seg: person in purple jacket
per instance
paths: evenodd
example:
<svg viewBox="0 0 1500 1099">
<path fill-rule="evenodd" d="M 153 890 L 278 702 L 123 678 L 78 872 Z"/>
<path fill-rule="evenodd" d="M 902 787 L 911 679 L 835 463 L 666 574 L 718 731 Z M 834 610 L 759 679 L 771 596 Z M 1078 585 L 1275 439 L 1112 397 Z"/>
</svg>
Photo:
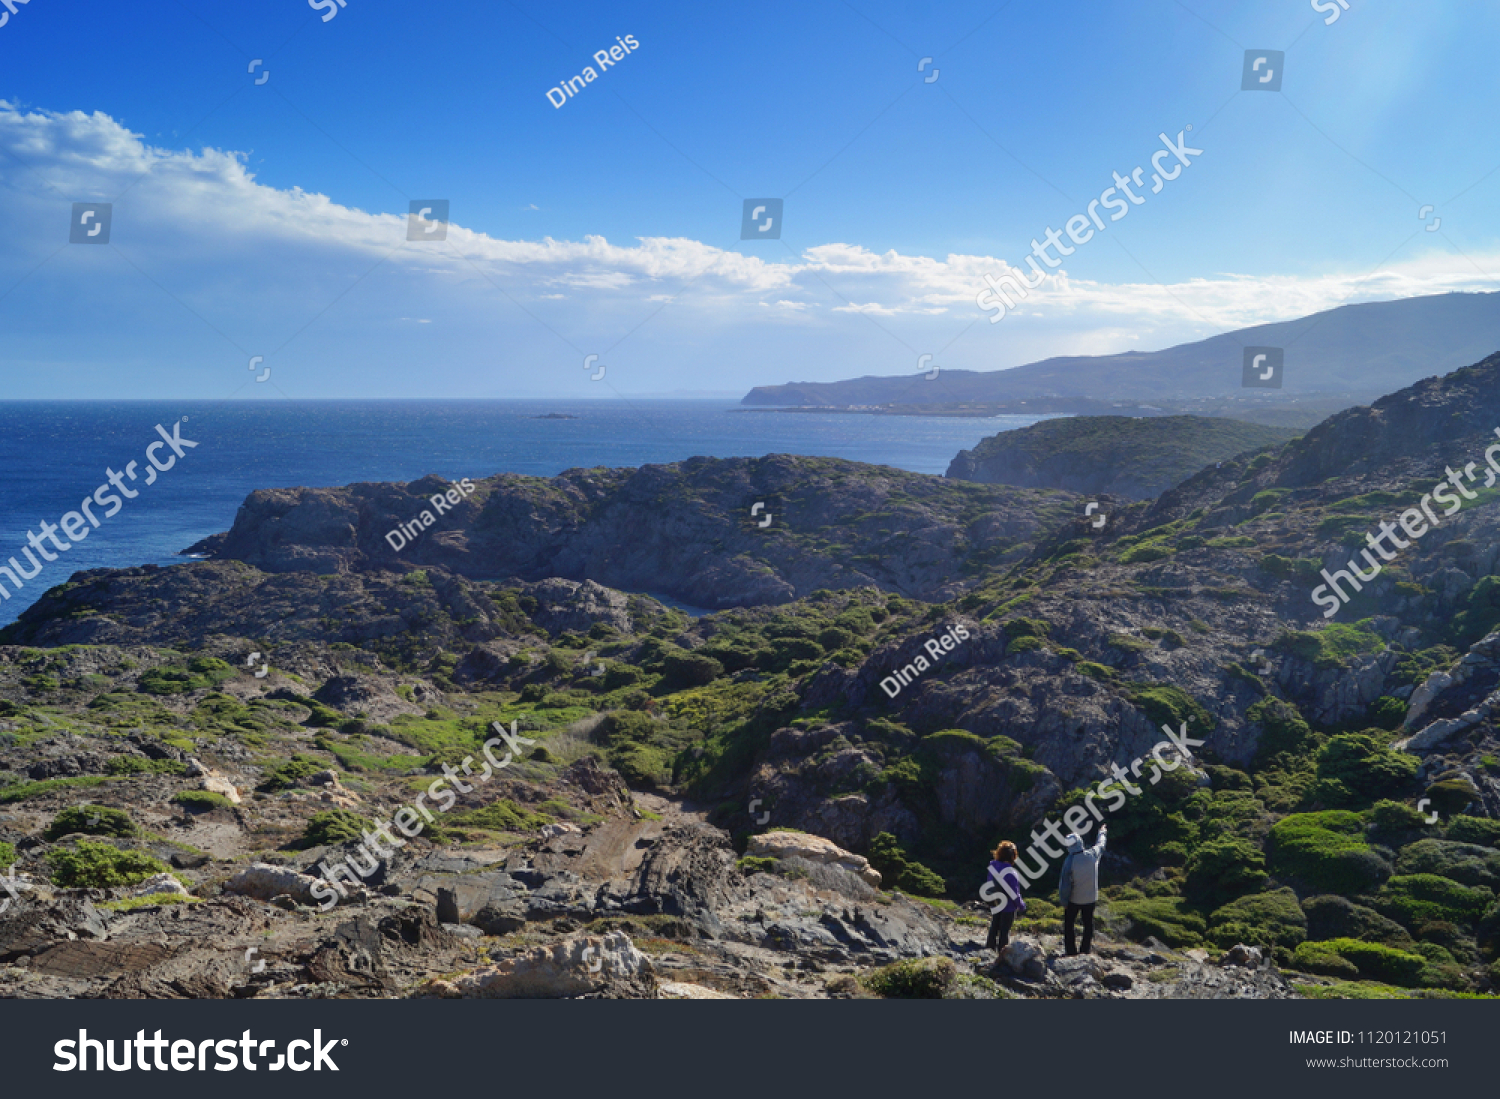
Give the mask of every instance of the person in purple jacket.
<svg viewBox="0 0 1500 1099">
<path fill-rule="evenodd" d="M 989 864 L 987 880 L 980 896 L 988 902 L 1000 902 L 991 908 L 992 916 L 985 948 L 995 949 L 998 955 L 1008 945 L 1011 928 L 1016 915 L 1026 910 L 1026 905 L 1020 894 L 1024 887 L 1024 881 L 1014 865 L 1018 855 L 1017 847 L 1011 841 L 1002 841 L 993 852 L 993 861 Z"/>
</svg>

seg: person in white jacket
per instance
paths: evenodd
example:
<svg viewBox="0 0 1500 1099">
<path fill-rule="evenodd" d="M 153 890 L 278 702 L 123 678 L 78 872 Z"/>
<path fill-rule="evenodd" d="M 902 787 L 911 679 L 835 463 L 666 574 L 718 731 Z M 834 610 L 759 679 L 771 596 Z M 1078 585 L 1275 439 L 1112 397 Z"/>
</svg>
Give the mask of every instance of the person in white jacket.
<svg viewBox="0 0 1500 1099">
<path fill-rule="evenodd" d="M 1067 835 L 1064 845 L 1069 853 L 1062 867 L 1059 886 L 1060 901 L 1064 906 L 1064 928 L 1065 954 L 1071 956 L 1080 952 L 1075 947 L 1075 923 L 1081 913 L 1083 926 L 1081 952 L 1085 954 L 1091 953 L 1095 909 L 1098 896 L 1098 869 L 1106 844 L 1107 826 L 1101 825 L 1097 845 L 1087 849 L 1078 834 Z"/>
</svg>

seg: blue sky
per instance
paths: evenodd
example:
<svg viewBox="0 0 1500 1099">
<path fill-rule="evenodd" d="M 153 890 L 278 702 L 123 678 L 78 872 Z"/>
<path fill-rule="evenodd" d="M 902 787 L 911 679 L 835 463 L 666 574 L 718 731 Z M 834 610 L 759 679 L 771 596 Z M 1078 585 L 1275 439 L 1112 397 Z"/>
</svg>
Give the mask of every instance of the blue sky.
<svg viewBox="0 0 1500 1099">
<path fill-rule="evenodd" d="M 739 394 L 754 384 L 916 372 L 922 353 L 948 368 L 997 369 L 1053 355 L 1145 350 L 1355 301 L 1500 286 L 1496 226 L 1500 155 L 1490 140 L 1500 79 L 1490 53 L 1500 15 L 1470 3 L 1352 1 L 1332 24 L 1306 0 L 823 2 L 740 5 L 351 0 L 328 22 L 304 0 L 29 1 L 0 26 L 0 369 L 8 397 L 506 397 Z M 1149 158 L 1190 123 L 1191 167 L 1078 250 L 1016 311 L 992 325 L 974 295 L 1104 190 Z M 627 34 L 640 45 L 557 109 L 545 94 Z M 432 197 L 452 202 L 447 242 L 406 242 L 408 202 Z M 73 202 L 114 202 L 109 246 L 67 245 Z M 738 240 L 743 199 L 784 198 L 782 240 Z M 1239 91 L 1245 50 L 1286 50 L 1282 92 Z"/>
</svg>

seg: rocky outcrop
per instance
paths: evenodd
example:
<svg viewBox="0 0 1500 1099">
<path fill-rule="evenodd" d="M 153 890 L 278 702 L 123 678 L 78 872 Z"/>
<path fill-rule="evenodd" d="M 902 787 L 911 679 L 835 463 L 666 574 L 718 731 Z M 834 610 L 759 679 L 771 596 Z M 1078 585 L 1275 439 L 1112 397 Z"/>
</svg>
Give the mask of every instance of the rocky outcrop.
<svg viewBox="0 0 1500 1099">
<path fill-rule="evenodd" d="M 186 777 L 199 779 L 199 790 L 217 794 L 227 799 L 232 805 L 239 805 L 242 799 L 237 786 L 221 773 L 195 759 L 189 759 L 187 766 Z"/>
<path fill-rule="evenodd" d="M 1130 500 L 1150 500 L 1205 467 L 1250 450 L 1278 446 L 1296 435 L 1296 431 L 1223 418 L 1195 416 L 1130 417 L 1118 416 L 1078 416 L 1046 421 L 988 437 L 970 450 L 959 451 L 944 476 L 982 483 L 1061 489 L 1086 495 L 1105 504 L 1105 512 L 1116 509 L 1112 496 Z"/>
<path fill-rule="evenodd" d="M 759 459 L 705 459 L 632 470 L 571 470 L 552 479 L 502 475 L 477 482 L 477 491 L 438 514 L 432 500 L 453 487 L 436 476 L 405 484 L 360 484 L 341 489 L 263 490 L 249 496 L 215 554 L 216 560 L 237 559 L 269 573 L 306 572 L 323 574 L 439 567 L 460 576 L 538 581 L 591 579 L 622 590 L 661 592 L 696 606 L 714 608 L 784 602 L 820 589 L 874 585 L 924 598 L 948 597 L 965 589 L 966 560 L 995 557 L 1035 539 L 1054 525 L 1066 503 L 1048 493 L 1001 487 L 961 486 L 916 474 L 837 460 L 774 455 Z M 397 550 L 385 535 L 425 513 L 434 521 Z M 595 588 L 595 607 L 566 613 L 619 618 L 625 611 Z M 758 501 L 773 518 L 766 528 L 750 510 Z"/>
<path fill-rule="evenodd" d="M 1478 691 L 1488 695 L 1500 677 L 1500 632 L 1492 632 L 1472 645 L 1462 659 L 1452 669 L 1440 669 L 1431 673 L 1411 694 L 1402 727 L 1403 731 L 1415 731 L 1438 699 L 1451 700 L 1447 710 L 1462 709 L 1467 712 Z"/>
<path fill-rule="evenodd" d="M 422 990 L 424 994 L 448 998 L 501 998 L 544 999 L 569 998 L 598 992 L 610 986 L 638 985 L 644 995 L 654 995 L 649 961 L 621 931 L 598 936 L 574 936 L 549 945 L 536 947 L 487 967 L 480 968 L 451 979 L 430 981 Z"/>
<path fill-rule="evenodd" d="M 131 888 L 128 895 L 133 898 L 157 896 L 187 897 L 189 893 L 185 886 L 175 877 L 167 872 L 149 877 L 138 885 Z"/>
<path fill-rule="evenodd" d="M 800 858 L 811 862 L 837 867 L 855 875 L 871 886 L 878 887 L 881 883 L 881 874 L 873 869 L 866 858 L 846 851 L 822 837 L 799 832 L 774 831 L 750 837 L 748 851 L 751 856 L 779 859 Z"/>
<path fill-rule="evenodd" d="M 234 875 L 222 886 L 225 893 L 245 896 L 264 901 L 270 901 L 281 896 L 288 896 L 299 905 L 320 906 L 331 892 L 337 896 L 339 892 L 326 880 L 285 868 L 262 863 L 255 863 Z M 356 897 L 363 891 L 358 887 L 344 883 L 343 888 L 350 898 Z"/>
</svg>

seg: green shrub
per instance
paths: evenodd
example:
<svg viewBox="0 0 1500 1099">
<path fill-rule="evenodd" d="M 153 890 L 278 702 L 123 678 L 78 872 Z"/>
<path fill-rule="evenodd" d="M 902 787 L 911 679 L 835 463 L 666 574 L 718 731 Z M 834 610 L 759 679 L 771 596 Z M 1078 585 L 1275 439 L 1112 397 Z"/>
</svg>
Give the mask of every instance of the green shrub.
<svg viewBox="0 0 1500 1099">
<path fill-rule="evenodd" d="M 92 804 L 67 808 L 57 814 L 43 835 L 46 840 L 53 841 L 70 834 L 81 834 L 127 838 L 137 835 L 137 829 L 127 813 L 122 810 Z"/>
<path fill-rule="evenodd" d="M 1475 923 L 1494 900 L 1494 893 L 1486 887 L 1468 887 L 1431 873 L 1392 876 L 1372 901 L 1376 909 L 1411 930 L 1426 923 L 1440 921 L 1469 925 Z"/>
<path fill-rule="evenodd" d="M 360 839 L 365 830 L 371 827 L 370 822 L 353 811 L 345 809 L 333 809 L 315 813 L 307 822 L 302 839 L 304 846 L 319 846 L 336 845 L 352 840 Z"/>
<path fill-rule="evenodd" d="M 705 686 L 713 682 L 724 674 L 724 667 L 719 661 L 708 656 L 687 652 L 668 656 L 663 665 L 663 671 L 669 683 L 685 687 Z M 820 649 L 817 655 L 821 655 Z"/>
<path fill-rule="evenodd" d="M 15 848 L 12 844 L 5 842 L 0 842 L 0 870 L 5 870 L 15 863 L 17 856 Z"/>
<path fill-rule="evenodd" d="M 1273 643 L 1275 648 L 1312 663 L 1318 668 L 1329 669 L 1347 666 L 1355 656 L 1376 654 L 1385 648 L 1385 643 L 1375 631 L 1369 618 L 1352 624 L 1332 623 L 1316 631 L 1283 630 Z"/>
<path fill-rule="evenodd" d="M 1393 696 L 1381 696 L 1370 708 L 1368 715 L 1370 720 L 1375 726 L 1388 731 L 1396 730 L 1403 723 L 1407 710 L 1407 703 Z"/>
<path fill-rule="evenodd" d="M 1171 947 L 1188 947 L 1200 945 L 1208 927 L 1202 915 L 1184 909 L 1181 898 L 1165 897 L 1154 897 L 1140 900 L 1114 901 L 1109 904 L 1109 913 L 1126 921 L 1126 936 L 1139 941 L 1152 936 Z"/>
<path fill-rule="evenodd" d="M 1150 540 L 1124 550 L 1119 557 L 1120 564 L 1127 564 L 1148 563 L 1167 558 L 1175 554 L 1175 550 L 1158 540 Z"/>
<path fill-rule="evenodd" d="M 1464 599 L 1464 609 L 1452 617 L 1449 629 L 1450 640 L 1461 647 L 1465 647 L 1485 634 L 1495 629 L 1500 622 L 1500 580 L 1493 576 L 1483 576 L 1467 593 Z"/>
<path fill-rule="evenodd" d="M 1375 799 L 1392 797 L 1403 792 L 1415 776 L 1419 763 L 1415 756 L 1385 749 L 1376 737 L 1368 733 L 1348 733 L 1332 737 L 1317 754 L 1317 781 L 1312 790 L 1313 797 L 1333 808 L 1367 805 Z"/>
<path fill-rule="evenodd" d="M 818 635 L 817 640 L 819 644 L 825 651 L 834 652 L 855 645 L 859 640 L 859 636 L 850 630 L 842 627 L 834 626 L 822 630 Z"/>
<path fill-rule="evenodd" d="M 304 724 L 311 728 L 334 728 L 343 720 L 343 715 L 337 711 L 312 698 L 300 697 L 296 701 L 301 705 L 307 707 L 311 712 Z"/>
<path fill-rule="evenodd" d="M 1471 816 L 1457 816 L 1449 822 L 1446 833 L 1447 838 L 1454 841 L 1493 847 L 1500 844 L 1500 821 Z"/>
<path fill-rule="evenodd" d="M 536 830 L 553 821 L 555 817 L 525 809 L 508 799 L 501 798 L 484 807 L 451 814 L 442 819 L 442 827 L 470 827 L 499 831 L 522 832 Z"/>
<path fill-rule="evenodd" d="M 206 811 L 216 809 L 228 809 L 233 808 L 233 803 L 224 795 L 204 790 L 193 790 L 176 793 L 172 800 L 192 812 Z"/>
<path fill-rule="evenodd" d="M 1322 942 L 1304 942 L 1295 949 L 1291 962 L 1292 967 L 1300 971 L 1349 980 L 1357 980 L 1360 974 L 1357 966 L 1330 949 Z"/>
<path fill-rule="evenodd" d="M 119 849 L 105 843 L 85 840 L 70 848 L 53 850 L 47 854 L 53 884 L 63 888 L 110 888 L 137 884 L 156 874 L 168 872 L 166 865 L 145 852 Z"/>
<path fill-rule="evenodd" d="M 863 976 L 860 983 L 881 997 L 899 999 L 942 999 L 957 977 L 956 964 L 948 957 L 928 957 L 899 961 Z"/>
<path fill-rule="evenodd" d="M 1421 955 L 1355 939 L 1342 938 L 1327 941 L 1302 943 L 1293 954 L 1293 966 L 1315 972 L 1327 972 L 1327 968 L 1319 969 L 1313 965 L 1326 965 L 1325 959 L 1330 956 L 1338 957 L 1353 966 L 1361 977 L 1407 987 L 1415 987 L 1420 984 L 1427 961 Z M 1328 975 L 1344 975 L 1339 972 Z"/>
<path fill-rule="evenodd" d="M 1488 907 L 1476 925 L 1475 934 L 1476 942 L 1493 956 L 1500 954 L 1500 901 Z"/>
<path fill-rule="evenodd" d="M 1175 732 L 1185 721 L 1189 727 L 1189 735 L 1214 726 L 1214 722 L 1206 710 L 1190 695 L 1173 685 L 1156 683 L 1131 683 L 1128 690 L 1130 702 L 1144 712 L 1153 725 L 1170 725 Z M 1193 739 L 1203 739 L 1201 735 Z"/>
<path fill-rule="evenodd" d="M 1251 499 L 1250 503 L 1252 514 L 1259 516 L 1274 506 L 1292 490 L 1285 488 L 1277 487 L 1257 492 Z"/>
<path fill-rule="evenodd" d="M 1189 858 L 1184 891 L 1189 900 L 1204 907 L 1217 908 L 1242 895 L 1259 889 L 1265 880 L 1265 859 L 1259 847 L 1246 839 L 1222 838 L 1196 847 Z"/>
<path fill-rule="evenodd" d="M 1480 800 L 1480 795 L 1467 776 L 1445 776 L 1428 786 L 1425 792 L 1435 809 L 1445 814 L 1458 814 L 1469 808 Z"/>
<path fill-rule="evenodd" d="M 1268 697 L 1253 705 L 1246 712 L 1247 720 L 1261 728 L 1257 751 L 1257 764 L 1263 767 L 1275 761 L 1278 757 L 1289 759 L 1304 755 L 1316 742 L 1310 727 L 1293 705 L 1278 698 Z"/>
<path fill-rule="evenodd" d="M 1399 834 L 1421 828 L 1426 824 L 1426 818 L 1413 807 L 1405 803 L 1392 800 L 1382 800 L 1375 803 L 1371 812 L 1371 819 L 1378 832 L 1386 834 Z"/>
<path fill-rule="evenodd" d="M 1307 917 L 1307 937 L 1312 940 L 1324 940 L 1340 938 L 1354 938 L 1404 948 L 1412 945 L 1412 937 L 1401 925 L 1370 908 L 1355 903 L 1344 897 L 1325 895 L 1303 899 L 1301 906 Z"/>
<path fill-rule="evenodd" d="M 1475 960 L 1474 942 L 1463 930 L 1452 924 L 1445 921 L 1436 921 L 1421 926 L 1418 930 L 1418 936 L 1421 942 L 1416 949 L 1431 960 L 1438 960 L 1471 962 Z M 1426 951 L 1422 950 L 1422 944 L 1441 946 L 1450 956 L 1446 959 L 1432 959 Z"/>
<path fill-rule="evenodd" d="M 1273 872 L 1289 874 L 1317 891 L 1345 895 L 1359 893 L 1378 884 L 1391 874 L 1391 867 L 1370 848 L 1363 838 L 1363 821 L 1357 813 L 1339 810 L 1285 816 L 1271 829 L 1269 850 Z"/>
<path fill-rule="evenodd" d="M 743 856 L 737 860 L 737 868 L 743 873 L 747 875 L 754 873 L 769 873 L 775 871 L 778 860 L 770 857 Z"/>
<path fill-rule="evenodd" d="M 1023 637 L 1045 638 L 1050 632 L 1050 624 L 1041 620 L 1019 617 L 1007 621 L 1002 628 L 1007 640 Z"/>
<path fill-rule="evenodd" d="M 1268 554 L 1261 557 L 1258 562 L 1258 567 L 1263 571 L 1273 576 L 1284 579 L 1290 579 L 1293 574 L 1294 560 L 1278 554 Z"/>
<path fill-rule="evenodd" d="M 294 754 L 289 760 L 274 766 L 268 771 L 259 788 L 265 792 L 279 792 L 296 788 L 313 775 L 330 768 L 327 764 L 313 758 L 300 754 Z"/>
<path fill-rule="evenodd" d="M 235 675 L 235 669 L 222 660 L 210 657 L 195 657 L 185 667 L 161 666 L 145 671 L 138 679 L 138 690 L 144 693 L 162 696 L 181 694 L 214 687 Z"/>
<path fill-rule="evenodd" d="M 1473 844 L 1428 839 L 1424 839 L 1404 848 L 1399 854 L 1396 864 L 1396 872 L 1403 875 L 1420 874 L 1436 874 L 1469 886 L 1484 886 L 1492 889 L 1500 888 L 1500 851 Z"/>
<path fill-rule="evenodd" d="M 1293 948 L 1307 937 L 1308 920 L 1291 888 L 1282 889 L 1243 897 L 1219 908 L 1210 917 L 1210 938 L 1216 945 L 1227 948 L 1239 943 L 1267 948 Z"/>
<path fill-rule="evenodd" d="M 611 691 L 633 686 L 642 679 L 642 671 L 628 664 L 611 663 L 606 666 L 606 674 L 602 677 L 604 690 Z"/>
<path fill-rule="evenodd" d="M 891 833 L 881 832 L 872 840 L 867 856 L 871 864 L 882 876 L 882 888 L 896 889 L 917 895 L 939 897 L 946 893 L 946 885 L 943 879 L 924 865 L 909 858 Z"/>
</svg>

